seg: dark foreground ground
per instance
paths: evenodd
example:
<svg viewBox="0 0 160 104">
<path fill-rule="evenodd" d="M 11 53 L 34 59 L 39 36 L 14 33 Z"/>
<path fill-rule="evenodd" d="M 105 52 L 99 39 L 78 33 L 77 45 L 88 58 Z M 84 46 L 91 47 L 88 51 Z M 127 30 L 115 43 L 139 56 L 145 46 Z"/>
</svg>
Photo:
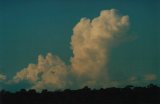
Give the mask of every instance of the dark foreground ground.
<svg viewBox="0 0 160 104">
<path fill-rule="evenodd" d="M 82 88 L 84 89 L 74 90 L 69 90 L 69 89 L 62 91 L 58 91 L 52 92 L 45 90 L 44 89 L 41 93 L 37 93 L 35 90 L 31 90 L 27 91 L 24 89 L 21 90 L 17 92 L 13 93 L 3 90 L 0 93 L 0 104 L 160 104 L 160 87 L 158 87 L 152 84 L 151 84 L 146 87 L 139 87 L 127 86 L 124 88 L 111 88 L 95 90 L 91 90 L 90 88 L 86 87 Z"/>
</svg>

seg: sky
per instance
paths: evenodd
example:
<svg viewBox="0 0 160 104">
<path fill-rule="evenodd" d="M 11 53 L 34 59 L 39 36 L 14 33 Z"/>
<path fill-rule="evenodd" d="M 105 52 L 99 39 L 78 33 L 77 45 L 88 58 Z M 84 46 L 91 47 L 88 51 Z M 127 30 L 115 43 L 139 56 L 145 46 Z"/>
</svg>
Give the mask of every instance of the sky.
<svg viewBox="0 0 160 104">
<path fill-rule="evenodd" d="M 23 88 L 47 89 L 52 90 L 56 89 L 75 88 L 79 88 L 85 85 L 95 88 L 115 86 L 124 86 L 130 84 L 139 86 L 143 86 L 150 83 L 154 83 L 160 86 L 160 41 L 160 13 L 158 12 L 160 9 L 160 1 L 156 0 L 87 0 L 13 0 L 0 0 L 0 89 L 6 89 L 14 91 Z"/>
</svg>

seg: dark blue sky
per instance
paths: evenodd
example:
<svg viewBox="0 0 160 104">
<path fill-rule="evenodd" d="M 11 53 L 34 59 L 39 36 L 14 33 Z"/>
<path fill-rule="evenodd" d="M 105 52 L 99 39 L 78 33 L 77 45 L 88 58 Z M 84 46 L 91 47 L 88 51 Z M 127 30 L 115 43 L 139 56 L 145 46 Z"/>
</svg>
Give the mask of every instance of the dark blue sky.
<svg viewBox="0 0 160 104">
<path fill-rule="evenodd" d="M 110 53 L 110 59 L 109 66 L 111 70 L 112 75 L 117 77 L 126 78 L 126 75 L 136 75 L 141 77 L 143 75 L 149 73 L 155 74 L 160 78 L 160 41 L 160 12 L 159 14 L 160 6 L 160 2 L 157 0 L 93 0 L 0 0 L 0 72 L 8 76 L 8 78 L 12 78 L 15 74 L 15 73 L 28 65 L 28 63 L 36 63 L 38 54 L 42 54 L 44 55 L 49 52 L 53 53 L 59 56 L 67 63 L 69 63 L 68 59 L 72 56 L 72 52 L 70 48 L 70 40 L 72 33 L 72 29 L 80 19 L 80 18 L 85 17 L 92 18 L 98 16 L 101 10 L 114 8 L 119 10 L 121 14 L 129 15 L 130 19 L 130 28 L 129 37 L 124 40 L 120 45 L 113 46 L 113 47 Z"/>
</svg>

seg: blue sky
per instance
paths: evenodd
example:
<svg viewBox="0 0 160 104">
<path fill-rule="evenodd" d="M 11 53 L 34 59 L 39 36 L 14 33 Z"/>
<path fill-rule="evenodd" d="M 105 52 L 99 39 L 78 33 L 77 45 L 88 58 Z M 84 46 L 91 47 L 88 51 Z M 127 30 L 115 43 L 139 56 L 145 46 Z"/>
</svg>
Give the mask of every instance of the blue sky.
<svg viewBox="0 0 160 104">
<path fill-rule="evenodd" d="M 157 0 L 154 1 L 152 0 L 99 0 L 46 0 L 0 0 L 0 73 L 6 74 L 9 80 L 19 71 L 25 67 L 30 63 L 37 63 L 37 56 L 40 54 L 45 55 L 49 52 L 59 56 L 63 60 L 67 63 L 70 63 L 70 57 L 72 56 L 72 52 L 70 48 L 70 43 L 73 32 L 73 28 L 82 17 L 93 18 L 98 16 L 101 10 L 116 8 L 121 14 L 128 15 L 130 20 L 130 26 L 129 37 L 125 39 L 121 44 L 116 45 L 111 48 L 109 57 L 110 57 L 109 63 L 110 75 L 114 77 L 114 79 L 125 79 L 129 75 L 134 75 L 140 77 L 144 75 L 149 73 L 154 74 L 158 77 L 160 77 L 160 41 L 160 13 L 158 12 L 160 9 L 160 2 Z M 14 85 L 14 88 L 18 86 L 23 87 L 23 83 L 22 85 Z M 159 83 L 160 78 L 154 82 Z M 9 88 L 9 85 L 4 85 L 4 87 Z"/>
</svg>

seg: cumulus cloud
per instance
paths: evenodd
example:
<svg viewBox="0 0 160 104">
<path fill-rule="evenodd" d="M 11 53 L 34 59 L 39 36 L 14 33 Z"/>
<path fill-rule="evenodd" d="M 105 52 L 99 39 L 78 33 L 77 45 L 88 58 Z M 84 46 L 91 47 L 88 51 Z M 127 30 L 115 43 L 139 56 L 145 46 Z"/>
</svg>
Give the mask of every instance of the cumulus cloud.
<svg viewBox="0 0 160 104">
<path fill-rule="evenodd" d="M 50 53 L 48 53 L 45 57 L 41 55 L 38 56 L 38 63 L 36 64 L 29 64 L 28 67 L 23 69 L 14 76 L 13 80 L 16 84 L 17 83 L 21 81 L 26 80 L 30 81 L 33 85 L 32 89 L 33 88 L 38 89 L 50 88 L 48 87 L 52 86 L 52 89 L 62 88 L 66 86 L 67 80 L 67 66 L 65 64 L 59 57 L 55 56 L 54 56 Z"/>
<path fill-rule="evenodd" d="M 6 75 L 0 74 L 0 81 L 3 81 L 7 79 Z"/>
<path fill-rule="evenodd" d="M 143 85 L 151 83 L 154 81 L 156 81 L 158 79 L 156 74 L 146 74 L 142 76 L 133 76 L 129 77 L 127 82 L 125 82 L 126 84 L 137 85 Z M 120 83 L 123 81 L 119 82 Z M 125 85 L 125 84 L 124 83 L 124 85 Z"/>
<path fill-rule="evenodd" d="M 155 81 L 157 78 L 158 77 L 154 74 L 148 74 L 144 76 L 144 80 L 147 81 Z"/>
<path fill-rule="evenodd" d="M 73 51 L 73 57 L 71 57 L 71 65 L 66 65 L 58 56 L 52 55 L 50 52 L 45 58 L 41 55 L 39 55 L 37 64 L 29 64 L 28 67 L 23 69 L 14 76 L 13 81 L 16 83 L 25 80 L 27 80 L 34 84 L 33 85 L 32 88 L 40 89 L 47 88 L 52 88 L 50 89 L 59 88 L 65 88 L 68 86 L 72 86 L 76 85 L 80 86 L 87 85 L 93 87 L 97 86 L 98 85 L 105 86 L 108 79 L 107 76 L 108 72 L 107 64 L 109 59 L 108 58 L 109 54 L 110 46 L 115 40 L 120 38 L 123 37 L 129 25 L 128 16 L 123 16 L 119 14 L 117 10 L 113 9 L 110 10 L 105 10 L 101 11 L 100 15 L 92 20 L 87 18 L 82 18 L 76 25 L 73 29 L 73 34 L 71 38 L 71 47 Z"/>
<path fill-rule="evenodd" d="M 105 10 L 101 11 L 100 16 L 97 17 L 92 20 L 91 20 L 87 18 L 82 18 L 79 23 L 75 26 L 73 30 L 73 34 L 71 40 L 71 44 L 73 51 L 73 55 L 74 55 L 71 59 L 73 73 L 77 75 L 75 76 L 81 77 L 86 78 L 85 79 L 85 82 L 88 82 L 94 85 L 95 85 L 96 81 L 99 78 L 106 78 L 107 76 L 107 67 L 106 67 L 108 60 L 108 56 L 110 48 L 110 43 L 115 39 L 122 36 L 124 32 L 125 32 L 127 28 L 129 23 L 128 20 L 128 16 L 120 16 L 117 11 L 118 10 L 112 9 L 110 10 Z M 80 78 L 80 79 L 81 80 L 83 78 Z"/>
</svg>

